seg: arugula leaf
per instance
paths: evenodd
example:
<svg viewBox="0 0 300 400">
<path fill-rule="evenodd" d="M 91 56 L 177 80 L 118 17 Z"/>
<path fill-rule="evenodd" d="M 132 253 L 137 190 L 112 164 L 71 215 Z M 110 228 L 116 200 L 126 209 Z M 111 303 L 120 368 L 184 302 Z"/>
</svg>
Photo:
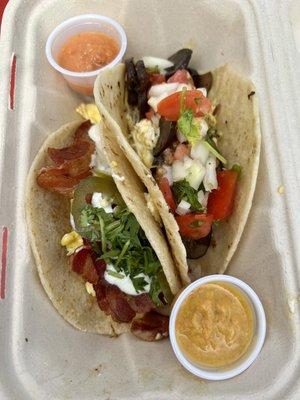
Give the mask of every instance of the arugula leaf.
<svg viewBox="0 0 300 400">
<path fill-rule="evenodd" d="M 176 200 L 176 203 L 179 204 L 181 200 L 184 200 L 191 204 L 191 207 L 192 211 L 203 211 L 203 208 L 201 204 L 198 199 L 197 190 L 196 190 L 190 186 L 190 185 L 186 179 L 185 179 L 173 183 L 172 190 Z"/>
<path fill-rule="evenodd" d="M 179 129 L 182 134 L 192 145 L 196 143 L 200 138 L 201 137 L 199 127 L 195 121 L 194 119 L 194 115 L 193 110 L 189 109 L 187 109 L 182 112 L 177 122 L 177 125 Z"/>
</svg>

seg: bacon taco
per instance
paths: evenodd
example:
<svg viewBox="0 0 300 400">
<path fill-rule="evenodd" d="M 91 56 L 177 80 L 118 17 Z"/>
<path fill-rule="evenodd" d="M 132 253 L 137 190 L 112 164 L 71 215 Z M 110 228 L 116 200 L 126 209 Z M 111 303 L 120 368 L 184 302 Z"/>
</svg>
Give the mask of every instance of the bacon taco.
<svg viewBox="0 0 300 400">
<path fill-rule="evenodd" d="M 260 134 L 257 101 L 254 85 L 228 65 L 223 66 L 200 76 L 196 70 L 189 67 L 192 51 L 188 49 L 181 49 L 167 60 L 154 57 L 144 57 L 136 62 L 132 59 L 99 74 L 94 87 L 94 96 L 103 120 L 146 187 L 162 219 L 173 255 L 183 284 L 202 275 L 224 272 L 240 240 L 251 206 L 257 177 L 260 149 Z"/>
<path fill-rule="evenodd" d="M 28 175 L 26 206 L 27 224 L 32 248 L 41 282 L 48 296 L 59 313 L 70 323 L 81 330 L 110 335 L 116 335 L 130 330 L 139 338 L 150 341 L 160 339 L 168 335 L 168 318 L 166 309 L 181 286 L 168 246 L 159 226 L 148 209 L 143 186 L 127 159 L 105 128 L 86 121 L 67 124 L 49 136 L 38 153 Z"/>
</svg>

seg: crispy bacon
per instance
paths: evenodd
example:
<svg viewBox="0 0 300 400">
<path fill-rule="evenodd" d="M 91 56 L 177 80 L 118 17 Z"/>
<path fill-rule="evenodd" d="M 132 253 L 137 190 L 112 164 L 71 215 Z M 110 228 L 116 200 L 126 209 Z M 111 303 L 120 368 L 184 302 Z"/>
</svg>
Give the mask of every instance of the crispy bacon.
<svg viewBox="0 0 300 400">
<path fill-rule="evenodd" d="M 146 313 L 154 309 L 155 305 L 151 299 L 148 293 L 143 293 L 143 294 L 136 296 L 128 296 L 128 302 L 131 308 L 137 313 Z"/>
<path fill-rule="evenodd" d="M 168 317 L 157 313 L 152 311 L 147 313 L 142 317 L 133 320 L 131 326 L 131 332 L 137 337 L 142 340 L 147 341 L 153 341 L 160 340 L 164 338 L 168 337 L 169 321 Z"/>
<path fill-rule="evenodd" d="M 97 271 L 98 275 L 100 278 L 104 278 L 104 274 L 106 269 L 106 263 L 105 261 L 100 259 L 96 257 L 95 253 L 94 252 L 92 256 L 94 261 L 95 267 Z"/>
<path fill-rule="evenodd" d="M 116 322 L 131 322 L 136 315 L 136 313 L 146 313 L 154 309 L 155 305 L 147 293 L 136 296 L 127 295 L 116 286 L 109 283 L 104 279 L 104 274 L 106 267 L 106 262 L 98 258 L 87 241 L 86 240 L 84 246 L 72 255 L 71 254 L 70 261 L 71 269 L 75 272 L 83 276 L 85 280 L 93 284 L 96 294 L 97 301 L 100 308 L 106 315 L 110 315 Z M 150 322 L 152 323 L 152 332 L 155 327 L 156 329 L 155 336 L 160 332 L 157 327 L 156 319 L 150 318 Z M 146 339 L 150 341 L 155 339 Z M 154 335 L 153 331 L 151 334 Z"/>
<path fill-rule="evenodd" d="M 73 144 L 67 147 L 59 149 L 52 148 L 48 148 L 48 153 L 50 157 L 56 165 L 55 167 L 42 168 L 39 172 L 37 178 L 37 182 L 41 187 L 68 197 L 72 197 L 74 189 L 80 180 L 90 175 L 90 166 L 91 156 L 95 150 L 94 142 L 91 140 L 88 134 L 88 130 L 92 124 L 87 120 L 78 127 L 75 133 Z"/>
<path fill-rule="evenodd" d="M 134 318 L 136 313 L 132 309 L 129 305 L 125 294 L 116 286 L 110 284 L 103 279 L 99 279 L 98 283 L 95 286 L 96 295 L 100 309 L 112 317 L 115 321 L 120 322 L 130 322 Z"/>
<path fill-rule="evenodd" d="M 75 186 L 79 183 L 80 179 L 73 177 L 68 176 L 63 166 L 52 168 L 50 167 L 41 169 L 37 177 L 37 181 L 38 185 L 42 187 L 51 191 L 56 192 L 63 195 L 67 197 L 72 197 Z"/>
<path fill-rule="evenodd" d="M 77 129 L 74 136 L 75 143 L 89 141 L 91 141 L 90 137 L 88 135 L 88 131 L 92 125 L 90 121 L 88 120 L 84 122 L 77 128 Z"/>
<path fill-rule="evenodd" d="M 48 150 L 48 154 L 53 161 L 58 165 L 59 165 L 65 162 L 63 161 L 71 160 L 84 156 L 88 151 L 90 146 L 88 142 L 84 142 L 80 143 L 75 143 L 70 146 L 63 148 L 58 149 L 49 147 Z"/>
<path fill-rule="evenodd" d="M 91 247 L 87 246 L 83 246 L 80 250 L 71 255 L 70 260 L 71 269 L 75 272 L 82 275 L 85 280 L 93 284 L 97 284 L 99 277 L 98 272 L 93 260 Z"/>
</svg>

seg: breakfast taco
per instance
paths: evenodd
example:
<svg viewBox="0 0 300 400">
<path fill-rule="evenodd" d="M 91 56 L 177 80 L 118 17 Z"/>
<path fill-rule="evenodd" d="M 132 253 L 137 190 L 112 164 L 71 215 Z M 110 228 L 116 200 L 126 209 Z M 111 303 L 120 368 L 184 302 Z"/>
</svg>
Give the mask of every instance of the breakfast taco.
<svg viewBox="0 0 300 400">
<path fill-rule="evenodd" d="M 228 65 L 202 75 L 188 66 L 193 52 L 189 49 L 181 49 L 167 59 L 146 56 L 136 62 L 132 59 L 100 73 L 94 85 L 94 96 L 103 121 L 121 148 L 146 187 L 152 200 L 162 219 L 173 255 L 183 284 L 202 275 L 224 272 L 240 240 L 252 202 L 258 169 L 260 149 L 260 136 L 257 100 L 253 84 Z"/>
<path fill-rule="evenodd" d="M 116 335 L 129 330 L 139 338 L 150 341 L 158 340 L 168 335 L 168 306 L 181 286 L 167 243 L 159 225 L 155 220 L 147 207 L 143 185 L 110 133 L 98 124 L 80 121 L 67 124 L 49 136 L 36 156 L 29 173 L 27 187 L 26 210 L 27 222 L 31 244 L 41 282 L 48 296 L 59 313 L 70 323 L 81 330 L 110 335 Z"/>
</svg>

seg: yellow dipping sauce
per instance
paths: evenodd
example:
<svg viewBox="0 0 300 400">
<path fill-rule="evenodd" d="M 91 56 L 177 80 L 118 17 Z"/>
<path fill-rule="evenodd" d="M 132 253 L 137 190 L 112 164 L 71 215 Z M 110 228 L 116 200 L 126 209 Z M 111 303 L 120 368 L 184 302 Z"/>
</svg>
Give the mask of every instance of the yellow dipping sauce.
<svg viewBox="0 0 300 400">
<path fill-rule="evenodd" d="M 178 312 L 175 324 L 176 337 L 178 345 L 183 353 L 190 361 L 202 366 L 211 367 L 223 367 L 232 364 L 244 355 L 252 342 L 254 327 L 254 318 L 252 309 L 246 297 L 236 288 L 231 284 L 220 282 L 214 282 L 201 285 L 191 293 L 182 304 Z"/>
</svg>

